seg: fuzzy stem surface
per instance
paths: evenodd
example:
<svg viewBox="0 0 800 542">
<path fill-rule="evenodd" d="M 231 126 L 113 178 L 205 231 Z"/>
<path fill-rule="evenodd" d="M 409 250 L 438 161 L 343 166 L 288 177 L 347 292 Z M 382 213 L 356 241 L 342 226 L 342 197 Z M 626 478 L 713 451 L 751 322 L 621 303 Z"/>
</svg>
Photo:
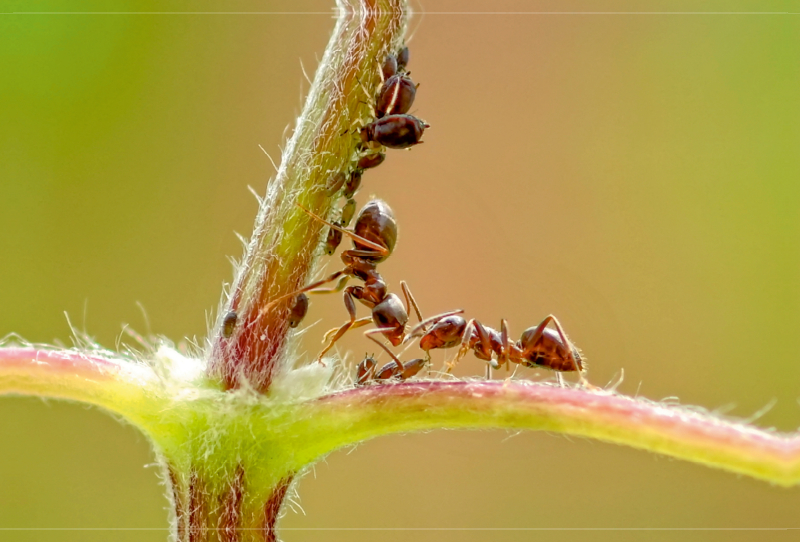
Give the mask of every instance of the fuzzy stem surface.
<svg viewBox="0 0 800 542">
<path fill-rule="evenodd" d="M 378 435 L 444 428 L 465 429 L 496 428 L 538 430 L 585 437 L 633 447 L 745 475 L 787 487 L 800 484 L 800 436 L 797 432 L 789 434 L 759 429 L 751 425 L 725 419 L 696 409 L 632 398 L 608 392 L 559 387 L 543 384 L 506 382 L 452 382 L 428 381 L 348 390 L 322 398 L 313 406 L 315 423 L 327 426 L 328 446 L 340 446 L 359 442 Z"/>
<path fill-rule="evenodd" d="M 320 238 L 325 226 L 312 219 L 297 207 L 298 203 L 322 217 L 327 217 L 338 197 L 327 195 L 326 187 L 332 176 L 351 171 L 357 158 L 360 128 L 372 118 L 371 105 L 380 81 L 380 66 L 387 54 L 401 47 L 409 13 L 406 0 L 338 0 L 339 17 L 334 32 L 319 66 L 302 114 L 284 152 L 277 176 L 270 184 L 261 205 L 246 253 L 217 320 L 209 351 L 209 375 L 221 381 L 226 390 L 248 385 L 266 394 L 276 374 L 285 364 L 289 335 L 288 314 L 293 298 L 287 296 L 306 284 L 320 250 Z M 225 336 L 224 317 L 235 313 L 237 322 L 230 336 Z"/>
</svg>

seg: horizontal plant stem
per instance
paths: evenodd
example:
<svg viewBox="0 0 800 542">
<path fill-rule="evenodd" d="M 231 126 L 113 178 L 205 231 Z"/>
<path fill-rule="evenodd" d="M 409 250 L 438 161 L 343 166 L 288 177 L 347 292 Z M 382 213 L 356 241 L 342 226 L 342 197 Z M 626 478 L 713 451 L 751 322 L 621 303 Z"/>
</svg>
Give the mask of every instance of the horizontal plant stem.
<svg viewBox="0 0 800 542">
<path fill-rule="evenodd" d="M 331 449 L 359 442 L 380 435 L 443 428 L 485 429 L 494 428 L 541 430 L 584 437 L 625 445 L 750 476 L 784 486 L 800 484 L 800 436 L 767 431 L 677 406 L 665 405 L 606 392 L 546 385 L 503 382 L 435 382 L 431 381 L 366 387 L 342 392 L 321 398 L 313 406 L 314 423 L 327 426 L 326 445 Z"/>
<path fill-rule="evenodd" d="M 0 395 L 15 394 L 74 400 L 103 407 L 113 412 L 127 416 L 134 415 L 141 404 L 153 398 L 146 398 L 148 390 L 156 380 L 156 375 L 149 367 L 135 362 L 88 354 L 75 350 L 61 350 L 25 346 L 0 348 Z"/>
</svg>

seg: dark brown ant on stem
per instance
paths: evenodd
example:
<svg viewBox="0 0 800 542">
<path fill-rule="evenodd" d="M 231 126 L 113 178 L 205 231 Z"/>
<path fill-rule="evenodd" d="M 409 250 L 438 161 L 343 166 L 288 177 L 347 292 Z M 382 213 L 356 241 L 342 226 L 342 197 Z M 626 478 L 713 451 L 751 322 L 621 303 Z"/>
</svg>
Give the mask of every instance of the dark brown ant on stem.
<svg viewBox="0 0 800 542">
<path fill-rule="evenodd" d="M 316 358 L 320 360 L 349 329 L 363 326 L 373 322 L 377 327 L 364 333 L 369 337 L 374 334 L 383 334 L 394 347 L 403 343 L 409 310 L 413 309 L 418 320 L 422 321 L 420 311 L 406 283 L 401 281 L 405 304 L 396 294 L 390 293 L 376 266 L 392 253 L 397 239 L 397 225 L 391 208 L 382 200 L 373 199 L 364 206 L 358 216 L 353 230 L 346 230 L 321 218 L 310 211 L 300 206 L 311 217 L 339 230 L 353 239 L 354 248 L 343 252 L 341 257 L 345 267 L 324 279 L 313 283 L 299 290 L 273 300 L 267 305 L 266 310 L 286 297 L 303 292 L 316 293 L 330 293 L 344 290 L 343 299 L 350 318 L 340 327 L 329 332 L 325 337 L 329 342 Z M 356 300 L 371 309 L 371 317 L 356 319 Z M 351 276 L 363 281 L 363 285 L 344 287 Z M 319 288 L 338 279 L 339 283 L 334 288 L 324 289 Z"/>
<path fill-rule="evenodd" d="M 471 349 L 477 358 L 488 361 L 493 368 L 508 367 L 509 361 L 530 368 L 543 367 L 559 372 L 578 372 L 582 384 L 588 384 L 583 377 L 583 361 L 579 351 L 569 340 L 556 316 L 549 315 L 537 326 L 525 330 L 520 339 L 515 343 L 508 338 L 508 326 L 506 320 L 501 320 L 501 330 L 498 331 L 473 319 L 466 323 L 460 316 L 450 316 L 437 320 L 431 328 L 427 329 L 423 326 L 431 320 L 423 322 L 409 333 L 408 338 L 420 337 L 420 348 L 427 352 L 432 349 L 462 345 L 455 359 L 447 371 Z M 546 327 L 552 323 L 556 330 Z"/>
<path fill-rule="evenodd" d="M 370 318 L 356 319 L 355 299 L 372 309 L 372 319 L 380 329 L 370 331 L 383 333 L 394 345 L 400 344 L 404 335 L 405 326 L 408 320 L 407 310 L 396 295 L 388 293 L 386 285 L 381 276 L 377 271 L 377 264 L 387 258 L 393 250 L 397 239 L 397 225 L 390 207 L 383 200 L 376 199 L 367 203 L 358 215 L 353 231 L 346 230 L 321 218 L 302 207 L 301 208 L 312 217 L 349 236 L 353 239 L 354 248 L 343 252 L 341 256 L 345 267 L 326 278 L 270 302 L 268 308 L 288 296 L 304 292 L 327 293 L 344 290 L 344 302 L 351 319 L 339 328 L 329 343 L 318 356 L 320 360 L 346 332 L 352 327 L 359 327 L 370 323 Z M 344 288 L 349 277 L 355 277 L 364 282 L 363 286 L 352 286 Z M 406 305 L 412 305 L 419 315 L 414 301 L 404 284 L 404 293 L 406 297 Z M 321 286 L 341 278 L 339 284 L 332 289 L 320 290 Z"/>
<path fill-rule="evenodd" d="M 431 127 L 427 123 L 411 115 L 405 114 L 392 114 L 376 120 L 363 127 L 361 131 L 361 137 L 364 142 L 376 142 L 384 146 L 395 149 L 404 149 L 422 143 L 421 138 L 425 129 Z"/>
</svg>

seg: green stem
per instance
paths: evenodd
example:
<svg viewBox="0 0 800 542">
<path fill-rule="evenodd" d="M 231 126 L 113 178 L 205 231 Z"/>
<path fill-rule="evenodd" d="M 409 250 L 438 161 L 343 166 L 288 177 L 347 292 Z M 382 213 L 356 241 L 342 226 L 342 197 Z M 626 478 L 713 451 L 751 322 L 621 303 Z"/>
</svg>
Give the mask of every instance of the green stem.
<svg viewBox="0 0 800 542">
<path fill-rule="evenodd" d="M 328 217 L 336 198 L 325 193 L 329 178 L 340 172 L 349 172 L 354 166 L 359 141 L 358 130 L 372 118 L 371 105 L 380 82 L 380 67 L 388 52 L 397 50 L 401 46 L 409 13 L 406 0 L 338 0 L 340 15 L 334 32 L 318 69 L 302 114 L 284 152 L 279 170 L 260 206 L 253 234 L 230 291 L 217 320 L 209 352 L 209 373 L 230 389 L 247 385 L 265 393 L 279 370 L 286 364 L 285 354 L 290 331 L 287 318 L 291 297 L 270 307 L 270 302 L 292 293 L 306 284 L 320 250 L 320 238 L 325 225 L 310 218 L 297 207 L 297 202 L 321 216 Z M 230 313 L 236 313 L 237 322 L 229 337 L 225 337 L 223 319 Z"/>
<path fill-rule="evenodd" d="M 109 353 L 88 353 L 76 350 L 57 350 L 51 347 L 20 346 L 0 348 L 0 395 L 16 394 L 73 400 L 95 405 L 124 416 L 135 416 L 142 404 L 150 402 L 153 387 L 158 387 L 158 378 L 151 368 L 138 362 L 116 359 Z"/>
<path fill-rule="evenodd" d="M 304 423 L 323 426 L 326 439 L 318 443 L 317 449 L 306 448 L 299 462 L 309 462 L 332 449 L 352 444 L 381 435 L 439 428 L 481 429 L 496 428 L 538 430 L 585 437 L 628 446 L 742 474 L 784 486 L 800 485 L 800 437 L 798 433 L 784 434 L 764 430 L 679 406 L 665 405 L 606 392 L 527 383 L 491 382 L 437 382 L 433 381 L 380 386 L 345 391 L 322 398 L 312 405 Z"/>
</svg>

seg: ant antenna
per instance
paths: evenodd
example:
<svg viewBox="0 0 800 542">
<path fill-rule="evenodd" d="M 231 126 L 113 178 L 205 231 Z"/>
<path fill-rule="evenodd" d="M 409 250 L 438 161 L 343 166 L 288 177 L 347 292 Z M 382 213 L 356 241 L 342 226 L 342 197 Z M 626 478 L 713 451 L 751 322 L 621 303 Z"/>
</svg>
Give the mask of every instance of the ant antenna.
<svg viewBox="0 0 800 542">
<path fill-rule="evenodd" d="M 403 365 L 401 361 L 380 341 L 376 339 L 371 335 L 367 335 L 367 337 L 379 345 L 382 349 L 388 353 L 390 357 L 394 360 L 397 365 L 399 370 L 402 371 L 403 369 Z M 387 330 L 391 331 L 393 328 L 380 328 L 373 331 L 382 331 Z"/>
<path fill-rule="evenodd" d="M 298 203 L 294 204 L 313 218 L 346 235 L 355 241 L 368 247 L 379 253 L 383 256 L 387 256 L 391 253 L 386 248 L 365 238 L 358 235 L 351 231 L 341 227 L 322 218 Z"/>
</svg>

